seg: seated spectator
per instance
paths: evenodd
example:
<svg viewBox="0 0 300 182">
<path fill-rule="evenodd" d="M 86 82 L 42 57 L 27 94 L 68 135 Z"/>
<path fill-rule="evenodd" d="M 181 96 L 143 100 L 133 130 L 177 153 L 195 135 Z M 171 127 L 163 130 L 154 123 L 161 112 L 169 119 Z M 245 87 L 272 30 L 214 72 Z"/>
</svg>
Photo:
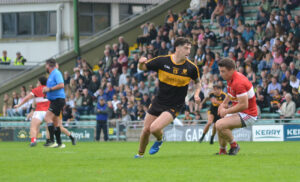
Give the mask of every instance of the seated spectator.
<svg viewBox="0 0 300 182">
<path fill-rule="evenodd" d="M 281 87 L 283 92 L 286 91 L 284 92 L 291 93 L 292 92 L 292 88 L 288 80 L 288 79 L 285 78 L 281 83 Z"/>
<path fill-rule="evenodd" d="M 192 125 L 193 123 L 193 119 L 190 115 L 190 111 L 189 110 L 185 110 L 185 118 L 184 116 L 183 121 L 189 121 L 185 124 L 189 125 Z"/>
<path fill-rule="evenodd" d="M 149 107 L 151 103 L 151 101 L 149 97 L 149 95 L 150 94 L 147 93 L 143 94 L 143 97 L 141 101 L 141 104 L 146 106 Z"/>
<path fill-rule="evenodd" d="M 164 41 L 161 42 L 161 47 L 158 51 L 158 56 L 164 55 L 168 55 L 168 51 L 169 51 L 167 47 L 166 46 L 166 42 Z"/>
<path fill-rule="evenodd" d="M 254 37 L 254 32 L 251 28 L 249 24 L 246 24 L 245 29 L 242 34 L 243 40 L 244 38 L 247 43 L 248 43 L 250 39 L 253 39 Z"/>
<path fill-rule="evenodd" d="M 223 4 L 222 5 L 222 1 L 218 1 L 217 5 L 212 14 L 211 13 L 211 17 L 210 24 L 213 24 L 215 17 L 218 16 L 218 18 L 219 18 L 224 15 L 224 8 L 225 8 Z"/>
<path fill-rule="evenodd" d="M 257 104 L 261 110 L 264 108 L 268 107 L 269 105 L 269 103 L 265 94 L 263 90 L 263 87 L 261 86 L 257 86 L 256 95 L 257 101 L 256 99 Z"/>
<path fill-rule="evenodd" d="M 209 27 L 206 27 L 205 29 L 204 40 L 206 41 L 206 45 L 209 47 L 210 47 L 214 46 L 217 42 L 217 40 L 216 36 L 214 32 L 210 31 Z"/>
<path fill-rule="evenodd" d="M 281 105 L 282 98 L 280 94 L 278 89 L 275 89 L 274 92 L 274 96 L 273 94 L 272 99 L 270 104 L 271 108 L 270 106 L 270 112 L 277 112 Z"/>
<path fill-rule="evenodd" d="M 117 95 L 113 95 L 112 106 L 113 104 L 114 112 L 116 112 L 117 108 L 117 104 L 121 103 L 120 99 L 119 101 Z"/>
<path fill-rule="evenodd" d="M 281 90 L 281 86 L 277 81 L 276 77 L 273 76 L 272 78 L 272 82 L 268 85 L 268 89 L 267 93 L 273 97 L 275 94 L 276 92 L 277 94 L 276 89 L 279 93 Z"/>
<path fill-rule="evenodd" d="M 297 76 L 291 75 L 290 78 L 290 85 L 293 89 L 294 88 L 298 89 L 300 85 L 300 80 L 295 77 Z"/>
<path fill-rule="evenodd" d="M 7 114 L 7 111 L 9 107 L 9 98 L 8 94 L 4 94 L 3 101 L 2 111 L 4 118 Z"/>
<path fill-rule="evenodd" d="M 96 92 L 99 87 L 99 84 L 98 77 L 95 75 L 92 76 L 92 81 L 89 83 L 88 88 L 89 94 L 92 95 Z"/>
<path fill-rule="evenodd" d="M 114 58 L 115 57 L 119 57 L 119 51 L 120 51 L 118 47 L 118 44 L 113 44 L 113 48 L 111 52 L 111 56 Z"/>
<path fill-rule="evenodd" d="M 289 65 L 289 70 L 291 74 L 292 75 L 297 76 L 297 75 L 299 71 L 299 70 L 295 68 L 295 63 L 293 62 L 292 61 Z"/>
<path fill-rule="evenodd" d="M 246 74 L 248 75 L 246 75 L 249 81 L 253 84 L 257 83 L 256 82 L 256 74 L 255 74 L 250 66 L 249 65 L 246 69 Z"/>
<path fill-rule="evenodd" d="M 66 126 L 69 126 L 70 121 L 73 119 L 72 111 L 72 107 L 71 109 L 70 105 L 66 104 L 63 108 L 62 115 L 62 121 L 66 121 L 66 123 L 67 121 Z"/>
<path fill-rule="evenodd" d="M 1 59 L 0 63 L 3 64 L 9 65 L 11 62 L 11 58 L 7 56 L 7 51 L 5 50 L 3 50 Z"/>
<path fill-rule="evenodd" d="M 123 66 L 127 67 L 128 65 L 128 59 L 123 50 L 122 49 L 119 53 L 120 55 L 118 59 L 118 63 L 121 64 L 122 68 Z"/>
<path fill-rule="evenodd" d="M 14 65 L 17 66 L 24 65 L 27 60 L 22 56 L 20 52 L 17 52 L 16 55 L 16 57 L 14 61 Z"/>
<path fill-rule="evenodd" d="M 298 89 L 294 88 L 292 88 L 292 99 L 295 103 L 297 108 L 299 108 L 300 106 L 300 95 Z"/>
<path fill-rule="evenodd" d="M 129 61 L 128 66 L 129 69 L 130 67 L 130 71 L 129 72 L 131 77 L 135 75 L 137 73 L 137 69 L 139 58 L 138 54 L 134 54 L 133 57 L 133 59 Z"/>
<path fill-rule="evenodd" d="M 100 67 L 98 68 L 101 68 L 107 71 L 109 70 L 113 61 L 112 60 L 112 55 L 111 57 L 110 52 L 109 50 L 105 50 L 104 52 L 104 56 L 103 57 L 99 62 L 98 66 Z"/>
<path fill-rule="evenodd" d="M 147 88 L 145 84 L 142 80 L 139 84 L 139 93 L 144 94 L 149 93 L 149 91 L 148 86 Z"/>
<path fill-rule="evenodd" d="M 282 105 L 280 108 L 280 118 L 283 119 L 289 119 L 293 118 L 296 111 L 296 105 L 294 101 L 293 102 L 292 97 L 290 93 L 287 93 L 285 96 L 285 100 L 286 100 Z M 288 122 L 291 120 L 284 120 L 284 122 Z"/>
<path fill-rule="evenodd" d="M 91 115 L 89 114 L 93 113 L 93 102 L 92 98 L 88 93 L 88 89 L 83 89 L 82 103 L 81 106 L 78 107 L 77 110 L 80 115 L 82 115 L 86 113 L 87 115 Z"/>
</svg>

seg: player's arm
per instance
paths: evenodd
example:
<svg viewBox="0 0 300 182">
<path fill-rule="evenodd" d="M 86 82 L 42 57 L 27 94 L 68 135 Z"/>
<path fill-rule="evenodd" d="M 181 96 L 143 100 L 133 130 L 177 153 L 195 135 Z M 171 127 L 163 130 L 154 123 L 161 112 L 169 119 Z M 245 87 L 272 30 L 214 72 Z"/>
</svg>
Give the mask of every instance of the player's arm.
<svg viewBox="0 0 300 182">
<path fill-rule="evenodd" d="M 200 105 L 201 104 L 201 100 L 199 94 L 200 96 L 201 86 L 201 82 L 199 77 L 195 80 L 196 90 L 195 88 L 194 98 L 196 103 Z"/>
<path fill-rule="evenodd" d="M 138 67 L 140 70 L 144 71 L 148 70 L 147 69 L 146 63 L 147 59 L 146 57 L 141 57 L 139 60 Z"/>
<path fill-rule="evenodd" d="M 248 108 L 248 95 L 242 95 L 244 96 L 237 97 L 238 103 L 234 106 L 227 109 L 224 108 L 220 110 L 220 116 L 223 117 L 227 114 L 231 114 L 240 112 Z"/>
<path fill-rule="evenodd" d="M 219 105 L 218 109 L 218 113 L 220 116 L 220 110 L 223 109 L 227 109 L 228 108 L 228 104 L 230 100 L 229 96 L 227 94 L 223 102 Z"/>
<path fill-rule="evenodd" d="M 14 106 L 15 109 L 18 108 L 27 102 L 34 97 L 33 93 L 28 93 L 30 94 L 26 95 L 27 96 L 23 99 L 22 99 L 21 103 L 18 104 Z"/>
</svg>

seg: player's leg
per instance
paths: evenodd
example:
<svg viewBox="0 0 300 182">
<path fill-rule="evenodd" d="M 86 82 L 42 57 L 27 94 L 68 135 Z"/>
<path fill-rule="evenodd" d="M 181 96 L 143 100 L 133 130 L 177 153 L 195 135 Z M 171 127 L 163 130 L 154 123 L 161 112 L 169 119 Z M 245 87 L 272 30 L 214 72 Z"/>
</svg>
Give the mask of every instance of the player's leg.
<svg viewBox="0 0 300 182">
<path fill-rule="evenodd" d="M 149 141 L 150 131 L 150 127 L 151 125 L 157 117 L 158 116 L 155 116 L 151 114 L 147 113 L 144 120 L 144 126 L 142 132 L 141 131 L 140 142 L 138 154 L 139 156 L 143 156 L 147 145 L 148 145 Z"/>
<path fill-rule="evenodd" d="M 61 132 L 62 132 L 69 137 L 72 142 L 72 145 L 76 145 L 76 140 L 72 135 L 70 131 L 69 133 L 69 130 L 64 127 L 62 123 L 62 121 L 59 117 L 59 125 Z"/>
<path fill-rule="evenodd" d="M 31 147 L 36 146 L 37 143 L 36 140 L 38 134 L 39 128 L 41 121 L 41 120 L 35 117 L 33 118 L 32 119 L 32 120 L 30 124 L 30 133 L 31 141 L 30 145 Z"/>
<path fill-rule="evenodd" d="M 216 123 L 214 123 L 213 125 L 212 136 L 211 134 L 210 144 L 213 144 L 214 143 L 214 139 L 216 132 Z"/>
<path fill-rule="evenodd" d="M 156 137 L 157 141 L 154 143 L 149 151 L 149 154 L 154 154 L 158 152 L 163 142 L 162 140 L 163 134 L 163 128 L 165 127 L 173 121 L 175 116 L 170 112 L 168 111 L 163 111 L 160 116 L 151 124 L 150 129 L 151 134 L 152 134 Z"/>
<path fill-rule="evenodd" d="M 46 113 L 44 120 L 46 121 L 49 133 L 50 145 L 54 144 L 54 134 L 55 130 L 53 122 L 55 115 L 54 113 L 48 110 Z"/>
<path fill-rule="evenodd" d="M 150 129 L 151 134 L 153 134 L 156 138 L 158 141 L 162 140 L 162 129 L 169 124 L 174 120 L 173 116 L 170 112 L 166 111 L 162 113 L 161 114 L 157 119 L 156 117 L 155 121 L 151 124 Z"/>
<path fill-rule="evenodd" d="M 63 148 L 66 147 L 62 144 L 61 135 L 61 131 L 60 127 L 61 123 L 60 124 L 61 118 L 60 120 L 59 116 L 55 115 L 53 122 L 55 127 L 55 134 L 54 132 L 56 139 L 58 145 L 55 147 L 59 147 Z"/>
<path fill-rule="evenodd" d="M 199 141 L 201 143 L 203 140 L 205 136 L 209 129 L 209 128 L 211 125 L 214 119 L 214 115 L 210 113 L 208 113 L 208 121 L 204 128 L 203 133 Z"/>
<path fill-rule="evenodd" d="M 223 118 L 217 121 L 216 126 L 219 136 L 219 140 L 221 139 L 220 145 L 220 149 L 226 149 L 227 142 L 230 143 L 231 147 L 230 151 L 233 149 L 239 150 L 239 146 L 237 144 L 234 140 L 232 133 L 232 129 L 237 128 L 241 128 L 242 126 L 242 122 L 240 116 L 237 114 L 233 114 L 233 115 Z M 236 154 L 238 152 L 237 150 Z"/>
</svg>

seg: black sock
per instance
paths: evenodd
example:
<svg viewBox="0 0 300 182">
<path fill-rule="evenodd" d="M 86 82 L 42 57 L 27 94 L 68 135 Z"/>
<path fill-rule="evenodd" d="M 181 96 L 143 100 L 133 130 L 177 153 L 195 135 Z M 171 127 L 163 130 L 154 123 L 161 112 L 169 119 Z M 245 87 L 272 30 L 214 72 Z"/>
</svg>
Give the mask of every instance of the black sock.
<svg viewBox="0 0 300 182">
<path fill-rule="evenodd" d="M 50 139 L 51 142 L 54 142 L 54 128 L 53 123 L 48 123 L 48 127 Z"/>
<path fill-rule="evenodd" d="M 55 129 L 55 133 L 57 144 L 60 145 L 62 144 L 61 137 L 61 132 L 60 127 L 56 127 Z"/>
<path fill-rule="evenodd" d="M 204 138 L 206 134 L 203 133 L 201 137 L 202 140 Z"/>
<path fill-rule="evenodd" d="M 71 133 L 69 137 L 72 141 L 74 138 Z"/>
</svg>

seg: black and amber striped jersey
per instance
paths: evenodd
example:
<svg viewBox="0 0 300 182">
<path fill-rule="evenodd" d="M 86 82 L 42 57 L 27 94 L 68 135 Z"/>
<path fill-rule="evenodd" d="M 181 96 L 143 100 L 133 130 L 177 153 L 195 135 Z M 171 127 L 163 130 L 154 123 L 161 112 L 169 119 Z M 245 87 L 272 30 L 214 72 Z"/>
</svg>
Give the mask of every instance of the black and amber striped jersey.
<svg viewBox="0 0 300 182">
<path fill-rule="evenodd" d="M 216 99 L 219 103 L 220 104 L 211 103 L 211 107 L 217 107 L 223 102 L 227 95 L 222 90 L 221 93 L 218 95 L 214 94 L 216 93 L 211 93 L 209 96 L 209 98 L 216 98 Z"/>
<path fill-rule="evenodd" d="M 179 107 L 183 106 L 187 92 L 188 88 L 188 83 L 189 85 L 191 79 L 195 80 L 199 78 L 199 71 L 197 66 L 191 61 L 187 59 L 182 63 L 177 64 L 172 60 L 173 55 L 166 55 L 164 56 L 160 56 L 146 61 L 147 70 L 152 70 L 158 72 L 159 86 L 158 93 L 155 98 L 154 102 L 155 101 L 162 105 L 170 106 L 175 107 Z"/>
</svg>

